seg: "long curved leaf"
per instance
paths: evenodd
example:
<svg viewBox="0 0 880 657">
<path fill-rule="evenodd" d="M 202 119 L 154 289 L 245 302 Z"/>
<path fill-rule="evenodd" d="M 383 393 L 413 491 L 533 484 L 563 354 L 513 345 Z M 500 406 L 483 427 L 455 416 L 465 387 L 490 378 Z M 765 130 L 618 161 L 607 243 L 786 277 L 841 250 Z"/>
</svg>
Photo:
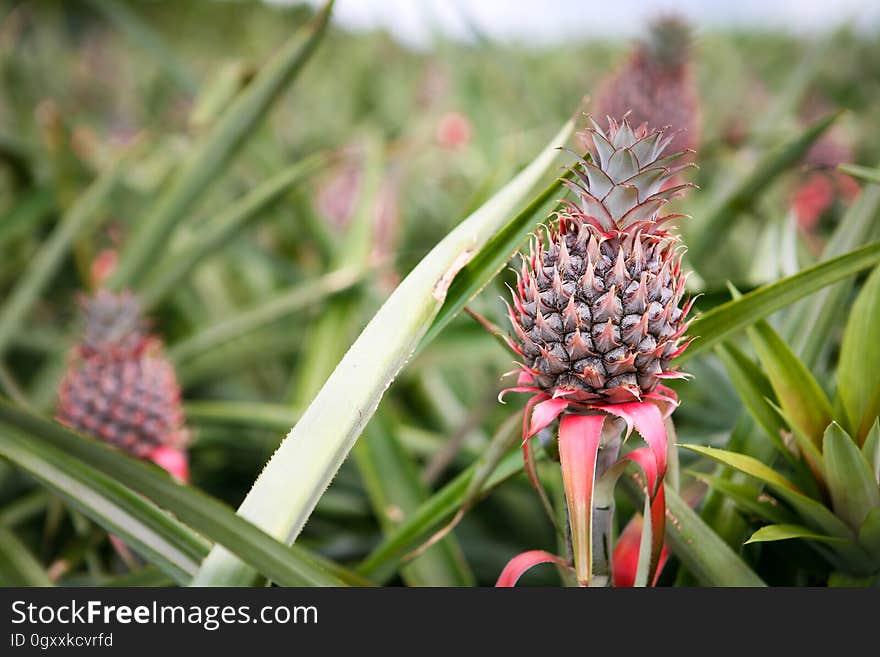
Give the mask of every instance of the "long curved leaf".
<svg viewBox="0 0 880 657">
<path fill-rule="evenodd" d="M 535 160 L 488 202 L 445 237 L 410 273 L 391 295 L 354 343 L 262 472 L 238 512 L 271 535 L 289 543 L 295 540 L 321 496 L 374 412 L 385 391 L 416 348 L 441 308 L 453 278 L 507 222 L 510 215 L 544 174 L 554 160 L 557 146 L 567 139 L 572 127 L 570 120 Z M 195 581 L 200 584 L 246 584 L 253 581 L 254 571 L 227 551 L 218 548 L 211 552 Z M 340 402 L 345 399 L 345 412 L 340 412 Z"/>
<path fill-rule="evenodd" d="M 737 299 L 715 307 L 695 319 L 687 333 L 698 338 L 687 350 L 676 359 L 676 363 L 682 363 L 712 348 L 729 335 L 749 325 L 826 286 L 880 263 L 880 242 L 875 242 L 838 257 L 810 267 L 792 276 L 754 290 Z"/>
<path fill-rule="evenodd" d="M 819 534 L 803 526 L 792 524 L 774 524 L 764 526 L 752 534 L 752 536 L 745 543 L 771 542 L 796 538 L 815 540 L 822 542 L 836 543 L 847 540 L 839 537 L 831 536 Z"/>
<path fill-rule="evenodd" d="M 162 470 L 91 439 L 78 435 L 58 424 L 23 411 L 0 400 L 0 426 L 27 433 L 30 444 L 63 452 L 66 461 L 77 461 L 102 474 L 108 486 L 130 489 L 147 497 L 157 505 L 170 511 L 181 521 L 210 539 L 233 550 L 269 578 L 282 585 L 340 585 L 340 580 L 332 574 L 328 565 L 298 547 L 286 547 L 234 513 L 224 504 L 189 486 L 176 483 Z"/>
<path fill-rule="evenodd" d="M 67 457 L 59 450 L 6 428 L 0 435 L 0 454 L 28 472 L 79 510 L 128 543 L 147 559 L 180 584 L 188 583 L 211 546 L 207 542 L 145 498 L 83 463 Z"/>
</svg>

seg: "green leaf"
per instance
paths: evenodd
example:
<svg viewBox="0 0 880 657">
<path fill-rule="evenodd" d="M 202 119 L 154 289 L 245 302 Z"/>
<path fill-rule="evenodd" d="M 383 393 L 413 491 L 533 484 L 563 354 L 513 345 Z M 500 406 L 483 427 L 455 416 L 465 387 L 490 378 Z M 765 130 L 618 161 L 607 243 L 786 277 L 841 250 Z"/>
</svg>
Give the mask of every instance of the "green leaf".
<svg viewBox="0 0 880 657">
<path fill-rule="evenodd" d="M 767 585 L 688 505 L 673 488 L 666 487 L 667 520 L 666 525 L 666 541 L 671 550 L 700 583 L 710 586 L 759 587 Z M 621 482 L 630 500 L 635 504 L 641 504 L 642 492 L 638 483 L 630 477 L 624 477 Z"/>
<path fill-rule="evenodd" d="M 880 418 L 876 418 L 870 430 L 862 447 L 862 452 L 870 467 L 876 481 L 880 482 Z"/>
<path fill-rule="evenodd" d="M 421 482 L 412 461 L 377 416 L 367 427 L 363 439 L 357 443 L 352 453 L 357 463 L 371 502 L 385 534 L 393 533 L 428 497 L 427 491 Z M 427 550 L 402 569 L 403 578 L 409 586 L 472 586 L 474 581 L 460 548 L 451 534 Z"/>
<path fill-rule="evenodd" d="M 836 422 L 832 422 L 825 431 L 823 445 L 827 474 L 827 482 L 835 513 L 846 521 L 854 530 L 858 530 L 870 509 L 880 508 L 880 489 L 869 464 L 853 440 Z"/>
<path fill-rule="evenodd" d="M 837 169 L 843 172 L 854 177 L 870 183 L 880 184 L 880 169 L 867 167 L 848 163 L 838 165 Z"/>
<path fill-rule="evenodd" d="M 832 340 L 832 334 L 842 317 L 847 313 L 853 282 L 847 281 L 823 290 L 808 301 L 795 308 L 787 322 L 785 335 L 797 354 L 808 367 L 814 368 Z M 880 209 L 880 187 L 870 187 L 863 191 L 846 212 L 823 250 L 822 257 L 825 261 L 842 255 L 877 238 L 878 230 L 877 216 Z"/>
<path fill-rule="evenodd" d="M 688 240 L 690 252 L 694 261 L 699 262 L 711 255 L 718 246 L 725 243 L 726 232 L 735 224 L 736 216 L 751 210 L 762 194 L 777 177 L 800 162 L 803 156 L 813 144 L 834 122 L 840 116 L 840 112 L 836 112 L 819 119 L 795 138 L 767 152 L 725 196 L 721 197 L 699 225 L 699 232 Z"/>
<path fill-rule="evenodd" d="M 740 398 L 752 416 L 765 431 L 779 453 L 789 459 L 793 456 L 784 443 L 781 436 L 784 426 L 768 401 L 776 398 L 769 380 L 757 365 L 740 350 L 729 342 L 725 342 L 716 347 L 716 352 L 724 365 Z"/>
<path fill-rule="evenodd" d="M 390 384 L 421 341 L 443 304 L 450 284 L 461 268 L 483 249 L 492 236 L 507 224 L 507 218 L 544 174 L 556 157 L 556 147 L 567 139 L 573 124 L 569 122 L 534 161 L 496 195 L 444 238 L 406 277 L 379 310 L 340 362 L 303 415 L 268 463 L 239 509 L 239 513 L 271 535 L 289 543 L 296 539 L 318 500 L 348 454 Z M 253 581 L 253 570 L 225 550 L 215 549 L 205 562 L 196 580 L 198 584 L 245 584 Z"/>
<path fill-rule="evenodd" d="M 859 530 L 858 537 L 859 542 L 872 556 L 880 565 L 880 508 L 873 508 L 869 512 Z"/>
<path fill-rule="evenodd" d="M 505 481 L 523 471 L 522 455 L 518 449 L 501 459 L 490 453 L 469 467 L 424 502 L 411 514 L 368 555 L 357 569 L 359 573 L 379 583 L 384 583 L 397 571 L 402 558 L 419 546 L 444 524 L 453 518 L 457 512 Z M 503 435 L 515 436 L 517 432 L 519 422 L 514 419 L 504 423 L 493 440 L 492 445 L 501 445 Z M 518 414 L 514 418 L 522 417 Z"/>
<path fill-rule="evenodd" d="M 216 254 L 239 232 L 251 222 L 261 217 L 266 209 L 280 197 L 326 164 L 327 157 L 321 155 L 315 155 L 306 158 L 280 172 L 231 204 L 208 223 L 195 229 L 183 245 L 173 249 L 154 265 L 143 284 L 136 285 L 145 306 L 154 306 L 206 258 Z"/>
<path fill-rule="evenodd" d="M 208 538 L 234 551 L 269 578 L 281 585 L 337 585 L 341 582 L 329 571 L 340 572 L 321 559 L 299 548 L 286 546 L 273 539 L 234 513 L 224 504 L 189 486 L 176 483 L 162 470 L 89 438 L 76 434 L 60 425 L 23 411 L 0 400 L 0 425 L 26 433 L 33 450 L 56 450 L 64 455 L 63 460 L 65 467 L 71 464 L 95 470 L 103 476 L 102 482 L 118 497 L 128 493 L 126 487 L 152 500 L 155 504 L 173 513 L 179 520 Z M 125 513 L 125 519 L 140 522 L 141 511 Z M 143 505 L 150 503 L 136 495 Z M 88 508 L 80 508 L 86 513 L 90 512 Z"/>
<path fill-rule="evenodd" d="M 122 156 L 105 170 L 76 200 L 63 216 L 20 276 L 0 307 L 0 356 L 4 353 L 32 307 L 40 298 L 67 256 L 74 241 L 77 237 L 88 232 L 100 216 L 99 211 L 116 186 L 126 159 Z"/>
<path fill-rule="evenodd" d="M 49 587 L 53 585 L 46 572 L 27 547 L 15 534 L 6 528 L 0 527 L 0 586 Z"/>
<path fill-rule="evenodd" d="M 419 350 L 426 346 L 504 267 L 510 260 L 512 256 L 546 214 L 549 204 L 555 204 L 556 195 L 563 189 L 563 184 L 558 180 L 551 184 L 490 240 L 483 250 L 462 268 L 451 284 L 445 301 L 420 345 Z"/>
<path fill-rule="evenodd" d="M 754 477 L 776 488 L 800 494 L 799 490 L 794 484 L 765 464 L 749 456 L 711 447 L 685 444 L 680 446 L 684 448 L 706 456 Z"/>
<path fill-rule="evenodd" d="M 861 444 L 880 412 L 880 316 L 880 267 L 877 267 L 868 278 L 850 310 L 841 347 L 837 373 L 838 390 L 852 433 Z"/>
<path fill-rule="evenodd" d="M 22 435 L 6 427 L 0 435 L 0 454 L 28 472 L 79 510 L 100 524 L 111 533 L 118 535 L 148 560 L 181 585 L 188 583 L 211 546 L 185 526 L 157 507 L 148 500 L 78 460 L 69 458 L 64 453 L 41 440 Z"/>
<path fill-rule="evenodd" d="M 808 268 L 795 275 L 756 289 L 739 298 L 715 307 L 695 319 L 687 333 L 698 338 L 687 350 L 676 359 L 676 363 L 681 363 L 710 349 L 729 335 L 826 286 L 880 263 L 880 242 L 875 242 L 847 254 Z"/>
<path fill-rule="evenodd" d="M 808 369 L 801 362 L 784 341 L 766 321 L 758 321 L 748 330 L 748 334 L 786 416 L 794 424 L 818 446 L 822 434 L 832 417 L 831 403 Z"/>
<path fill-rule="evenodd" d="M 315 51 L 326 29 L 333 4 L 332 0 L 325 4 L 304 36 L 293 36 L 259 73 L 243 92 L 239 94 L 203 141 L 186 160 L 170 185 L 144 217 L 137 222 L 120 255 L 119 264 L 107 284 L 114 289 L 125 288 L 141 278 L 151 267 L 175 227 L 210 186 L 215 183 L 276 100 L 298 74 Z"/>
<path fill-rule="evenodd" d="M 750 485 L 736 482 L 720 476 L 709 475 L 704 473 L 692 472 L 693 476 L 707 483 L 713 489 L 728 497 L 743 511 L 773 523 L 784 524 L 792 522 L 793 517 L 785 508 L 781 507 L 776 499 L 765 493 L 756 493 L 754 487 Z"/>
<path fill-rule="evenodd" d="M 243 337 L 285 317 L 292 315 L 306 308 L 313 308 L 326 297 L 348 289 L 362 279 L 364 272 L 353 269 L 341 269 L 322 276 L 318 279 L 298 284 L 268 300 L 248 309 L 242 311 L 227 319 L 201 329 L 195 334 L 170 346 L 168 352 L 169 358 L 179 363 L 206 353 L 227 342 Z"/>
<path fill-rule="evenodd" d="M 706 456 L 752 476 L 768 485 L 782 498 L 791 505 L 806 522 L 820 532 L 843 538 L 853 539 L 853 532 L 825 506 L 803 494 L 788 480 L 767 466 L 751 457 L 716 448 L 694 445 L 680 445 L 682 447 Z"/>
<path fill-rule="evenodd" d="M 768 542 L 785 540 L 797 538 L 815 540 L 823 542 L 833 543 L 845 541 L 843 538 L 819 534 L 803 526 L 792 524 L 776 524 L 765 526 L 756 531 L 746 542 L 746 544 L 762 542 Z"/>
</svg>

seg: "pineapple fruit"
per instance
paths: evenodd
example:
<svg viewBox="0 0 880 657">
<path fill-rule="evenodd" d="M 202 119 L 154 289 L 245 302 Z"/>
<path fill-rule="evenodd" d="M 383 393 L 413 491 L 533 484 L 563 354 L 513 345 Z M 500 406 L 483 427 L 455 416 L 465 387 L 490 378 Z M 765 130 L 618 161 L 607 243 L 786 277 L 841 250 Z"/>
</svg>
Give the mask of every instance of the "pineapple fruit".
<svg viewBox="0 0 880 657">
<path fill-rule="evenodd" d="M 574 167 L 575 181 L 566 181 L 577 196 L 577 203 L 568 202 L 541 234 L 533 239 L 530 252 L 523 260 L 509 312 L 525 377 L 542 392 L 578 403 L 620 403 L 640 400 L 655 389 L 662 379 L 680 376 L 671 370 L 670 361 L 687 346 L 683 337 L 690 302 L 683 302 L 685 279 L 680 266 L 682 251 L 677 237 L 664 227 L 672 215 L 660 216 L 660 209 L 690 184 L 669 187 L 667 183 L 689 164 L 682 164 L 683 152 L 661 157 L 673 138 L 661 130 L 651 131 L 644 124 L 634 130 L 626 118 L 619 123 L 610 118 L 607 132 L 594 123 L 583 137 L 590 146 L 591 161 L 580 159 Z"/>
<path fill-rule="evenodd" d="M 180 478 L 186 479 L 186 466 L 183 448 L 187 438 L 180 391 L 172 364 L 163 356 L 161 342 L 149 332 L 137 298 L 129 292 L 115 294 L 105 289 L 81 301 L 83 326 L 80 343 L 73 349 L 68 369 L 60 384 L 56 417 L 58 421 L 76 430 L 106 441 L 138 457 L 154 460 Z"/>
<path fill-rule="evenodd" d="M 631 125 L 640 125 L 644 122 L 654 128 L 671 127 L 671 152 L 697 148 L 700 135 L 700 105 L 691 60 L 691 46 L 690 27 L 684 20 L 674 16 L 660 17 L 650 24 L 648 39 L 637 46 L 620 70 L 602 84 L 597 99 L 596 115 L 618 117 L 628 114 Z"/>
</svg>

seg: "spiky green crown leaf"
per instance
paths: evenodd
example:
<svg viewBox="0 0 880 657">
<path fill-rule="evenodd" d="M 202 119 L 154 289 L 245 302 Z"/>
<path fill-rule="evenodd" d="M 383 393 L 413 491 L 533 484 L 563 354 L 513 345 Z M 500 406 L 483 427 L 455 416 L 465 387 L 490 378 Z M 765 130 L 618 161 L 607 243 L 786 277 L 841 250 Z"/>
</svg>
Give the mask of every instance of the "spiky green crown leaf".
<svg viewBox="0 0 880 657">
<path fill-rule="evenodd" d="M 667 70 L 677 69 L 685 65 L 689 59 L 693 40 L 692 28 L 686 20 L 676 15 L 665 15 L 654 19 L 649 25 L 648 39 L 644 42 L 642 53 L 658 65 Z"/>
<path fill-rule="evenodd" d="M 577 165 L 571 169 L 579 180 L 565 182 L 576 194 L 579 204 L 571 204 L 569 208 L 605 233 L 639 230 L 647 234 L 654 234 L 668 217 L 659 214 L 663 207 L 683 190 L 694 185 L 688 183 L 670 186 L 670 182 L 680 171 L 694 165 L 680 162 L 688 150 L 661 157 L 664 151 L 675 136 L 660 130 L 650 131 L 645 123 L 633 130 L 625 116 L 620 123 L 609 117 L 609 129 L 604 131 L 590 118 L 592 127 L 580 134 L 591 155 L 591 162 L 579 157 Z"/>
<path fill-rule="evenodd" d="M 141 303 L 135 295 L 128 291 L 117 293 L 106 290 L 99 290 L 93 296 L 80 298 L 82 329 L 81 350 L 86 353 L 101 353 L 109 350 L 120 351 L 137 351 L 143 348 L 148 339 L 148 324 L 143 317 Z"/>
</svg>

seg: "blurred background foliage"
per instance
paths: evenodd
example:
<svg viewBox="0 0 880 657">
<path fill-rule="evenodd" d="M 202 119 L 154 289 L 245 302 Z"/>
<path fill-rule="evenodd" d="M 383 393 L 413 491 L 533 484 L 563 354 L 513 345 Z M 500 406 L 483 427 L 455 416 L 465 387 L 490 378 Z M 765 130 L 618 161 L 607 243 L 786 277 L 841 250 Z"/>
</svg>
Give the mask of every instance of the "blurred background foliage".
<svg viewBox="0 0 880 657">
<path fill-rule="evenodd" d="M 200 197 L 147 268 L 150 281 L 168 251 L 196 244 L 218 215 L 285 168 L 316 152 L 328 158 L 235 229 L 152 303 L 151 320 L 177 367 L 187 410 L 193 485 L 236 508 L 271 453 L 395 284 L 454 226 L 522 168 L 622 60 L 632 43 L 616 37 L 540 47 L 496 42 L 477 32 L 469 44 L 437 38 L 433 50 L 410 51 L 383 33 L 348 34 L 332 26 L 313 58 L 249 135 L 240 153 Z M 96 178 L 114 168 L 119 178 L 76 232 L 49 283 L 9 337 L 0 373 L 5 395 L 42 413 L 52 413 L 57 382 L 74 339 L 76 296 L 93 287 L 93 264 L 105 251 L 117 252 L 181 162 L 284 41 L 313 17 L 312 9 L 237 2 L 129 3 L 2 1 L 0 13 L 0 296 L 7 297 L 58 223 Z M 693 284 L 703 311 L 729 298 L 728 280 L 744 292 L 815 262 L 853 198 L 840 195 L 811 226 L 791 219 L 792 196 L 808 174 L 801 157 L 785 165 L 775 178 L 757 181 L 721 217 L 723 232 L 704 234 L 702 220 L 775 149 L 798 138 L 812 121 L 838 109 L 846 110 L 828 131 L 850 161 L 874 167 L 880 160 L 880 40 L 845 28 L 811 37 L 757 31 L 699 31 L 693 55 L 702 107 L 703 129 L 695 191 L 676 208 L 695 217 L 682 230 L 702 239 Z M 321 501 L 298 543 L 352 568 L 427 497 L 477 459 L 512 409 L 495 401 L 512 358 L 468 316 L 460 315 L 408 365 L 383 401 L 377 416 Z M 467 514 L 453 537 L 387 580 L 415 584 L 492 584 L 506 561 L 526 546 L 555 550 L 555 533 L 523 475 L 518 474 Z M 19 469 L 0 461 L 0 527 L 60 584 L 119 582 L 128 570 L 108 546 L 105 531 L 45 492 Z M 743 407 L 725 369 L 714 355 L 688 362 L 695 379 L 675 386 L 684 400 L 675 417 L 680 442 L 725 446 Z M 793 580 L 777 543 L 739 548 L 769 583 L 824 583 L 828 570 L 804 547 L 804 567 Z M 840 317 L 812 368 L 829 393 L 843 323 Z M 472 307 L 503 327 L 504 273 L 475 300 Z M 683 473 L 682 496 L 696 505 L 706 488 Z M 878 236 L 875 201 L 863 238 L 840 253 Z M 708 461 L 683 453 L 683 467 L 710 472 Z M 661 582 L 688 581 L 674 558 Z M 523 580 L 534 583 L 557 581 L 548 568 Z M 164 580 L 147 568 L 144 582 Z M 632 512 L 622 499 L 621 521 Z"/>
</svg>

